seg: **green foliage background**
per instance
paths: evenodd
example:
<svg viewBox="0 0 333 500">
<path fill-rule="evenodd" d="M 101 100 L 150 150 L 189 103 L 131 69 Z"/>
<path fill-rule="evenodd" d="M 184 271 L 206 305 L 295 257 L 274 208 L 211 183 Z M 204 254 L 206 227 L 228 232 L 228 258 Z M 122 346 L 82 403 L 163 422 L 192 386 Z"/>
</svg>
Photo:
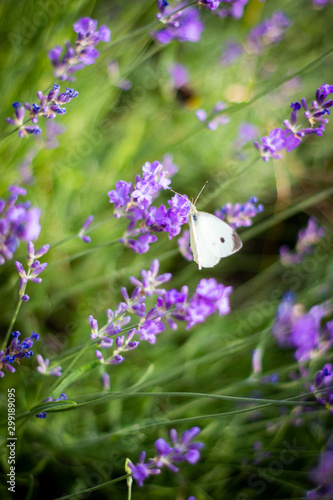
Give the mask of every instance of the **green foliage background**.
<svg viewBox="0 0 333 500">
<path fill-rule="evenodd" d="M 180 432 L 196 424 L 202 428 L 201 440 L 206 444 L 200 462 L 194 466 L 184 464 L 177 475 L 165 471 L 147 482 L 143 488 L 133 487 L 133 499 L 185 499 L 194 494 L 197 500 L 302 498 L 305 490 L 314 487 L 307 475 L 326 443 L 333 418 L 322 406 L 303 413 L 295 401 L 308 390 L 304 386 L 333 354 L 311 362 L 306 378 L 292 379 L 289 374 L 298 369 L 291 352 L 279 350 L 270 332 L 278 304 L 284 291 L 293 289 L 306 309 L 332 297 L 332 162 L 333 156 L 332 123 L 328 124 L 323 137 L 308 136 L 297 150 L 276 161 L 262 162 L 251 144 L 245 149 L 246 159 L 241 161 L 232 149 L 241 123 L 247 120 L 259 127 L 261 137 L 290 115 L 290 103 L 303 97 L 313 100 L 316 89 L 324 83 L 332 84 L 332 7 L 314 11 L 309 0 L 250 0 L 242 20 L 220 19 L 202 8 L 201 15 L 206 28 L 198 44 L 174 42 L 164 47 L 155 43 L 149 33 L 158 27 L 155 1 L 20 1 L 0 3 L 1 41 L 0 61 L 2 106 L 0 120 L 2 124 L 0 193 L 4 198 L 9 185 L 20 183 L 19 166 L 32 148 L 37 148 L 32 164 L 35 183 L 27 187 L 32 205 L 42 208 L 42 231 L 37 245 L 51 243 L 42 285 L 29 284 L 30 302 L 23 304 L 14 329 L 29 337 L 33 329 L 41 335 L 32 358 L 2 380 L 1 413 L 3 418 L 1 498 L 11 498 L 7 490 L 6 410 L 7 388 L 16 387 L 17 417 L 49 396 L 54 381 L 37 373 L 35 355 L 39 353 L 65 368 L 89 339 L 90 329 L 87 319 L 90 313 L 103 324 L 106 308 L 114 309 L 121 299 L 120 288 L 158 257 L 162 272 L 173 272 L 172 288 L 187 284 L 193 293 L 201 277 L 211 277 L 234 288 L 229 316 L 215 317 L 187 332 L 181 325 L 176 332 L 165 331 L 154 346 L 144 343 L 128 354 L 123 364 L 109 368 L 113 398 L 64 412 L 50 413 L 45 421 L 30 416 L 17 421 L 17 498 L 55 498 L 79 492 L 123 476 L 126 456 L 136 463 L 142 448 L 153 457 L 155 440 L 174 427 Z M 133 182 L 145 161 L 162 160 L 165 153 L 172 153 L 179 170 L 172 181 L 173 189 L 194 198 L 206 180 L 210 181 L 198 203 L 198 209 L 213 212 L 227 202 L 243 202 L 255 194 L 266 207 L 252 228 L 238 231 L 245 245 L 241 252 L 223 261 L 213 269 L 198 270 L 196 264 L 185 261 L 178 252 L 176 240 L 162 234 L 147 254 L 137 255 L 115 242 L 123 233 L 127 221 L 114 219 L 107 195 L 119 179 Z M 67 105 L 67 114 L 56 119 L 67 128 L 57 149 L 44 149 L 41 139 L 21 139 L 4 123 L 14 101 L 35 102 L 35 91 L 48 89 L 55 81 L 46 52 L 68 40 L 75 41 L 72 24 L 85 15 L 112 29 L 111 44 L 100 44 L 97 63 L 76 73 L 77 81 L 65 83 L 79 91 L 79 96 Z M 229 36 L 243 44 L 250 29 L 279 7 L 293 22 L 282 42 L 258 56 L 246 54 L 231 67 L 223 68 L 218 61 Z M 197 121 L 194 111 L 177 100 L 167 68 L 175 61 L 189 66 L 191 87 L 201 107 L 209 111 L 219 99 L 226 102 L 231 121 L 213 133 Z M 294 245 L 298 232 L 312 214 L 328 229 L 320 260 L 312 257 L 293 270 L 285 270 L 279 262 L 279 247 L 283 244 Z M 101 365 L 70 382 L 74 372 L 94 359 L 94 348 L 85 353 L 71 371 L 64 390 L 69 399 L 80 403 L 94 400 L 103 395 Z M 1 267 L 1 331 L 6 332 L 17 302 L 18 277 L 12 260 Z M 127 498 L 126 480 L 85 493 L 75 498 Z M 279 382 L 265 385 L 259 377 L 251 377 L 251 350 L 260 346 L 263 352 L 263 376 L 279 374 Z M 121 77 L 132 80 L 132 90 L 125 92 L 116 86 L 106 67 L 115 58 L 119 63 Z M 96 217 L 89 247 L 75 236 L 90 213 Z M 297 443 L 295 459 L 275 474 L 281 451 Z M 253 444 L 260 439 L 271 456 L 258 465 L 254 460 Z M 187 396 L 189 392 L 253 398 L 250 402 Z M 257 397 L 277 400 L 274 404 L 255 410 Z M 26 249 L 22 244 L 13 259 L 25 262 Z M 166 204 L 169 195 L 164 192 L 158 200 Z M 289 84 L 294 76 L 300 77 L 298 85 Z M 288 398 L 295 402 L 289 405 L 280 401 Z"/>
</svg>

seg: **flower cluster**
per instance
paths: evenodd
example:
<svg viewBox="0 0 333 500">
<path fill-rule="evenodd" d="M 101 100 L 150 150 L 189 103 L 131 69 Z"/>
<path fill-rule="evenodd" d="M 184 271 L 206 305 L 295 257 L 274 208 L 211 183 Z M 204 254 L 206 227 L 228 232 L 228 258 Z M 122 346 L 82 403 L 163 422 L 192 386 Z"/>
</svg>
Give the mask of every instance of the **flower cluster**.
<svg viewBox="0 0 333 500">
<path fill-rule="evenodd" d="M 218 101 L 208 116 L 205 110 L 201 109 L 196 111 L 196 115 L 199 120 L 206 125 L 207 128 L 215 131 L 219 126 L 227 124 L 230 120 L 229 116 L 225 114 L 220 114 L 221 111 L 225 109 L 226 106 L 225 103 Z"/>
<path fill-rule="evenodd" d="M 244 9 L 247 4 L 249 0 L 223 0 L 223 2 L 227 3 L 227 5 L 223 5 L 217 12 L 217 14 L 221 17 L 225 17 L 230 16 L 237 20 L 241 18 L 242 17 L 244 13 Z"/>
<path fill-rule="evenodd" d="M 284 120 L 285 129 L 277 128 L 272 130 L 269 135 L 261 138 L 261 144 L 257 141 L 254 142 L 254 146 L 259 152 L 263 160 L 267 161 L 272 158 L 279 159 L 282 157 L 281 152 L 284 149 L 289 152 L 298 147 L 305 136 L 315 134 L 318 136 L 322 136 L 325 129 L 325 125 L 329 120 L 323 116 L 330 115 L 330 109 L 333 105 L 333 99 L 326 100 L 329 95 L 333 93 L 333 85 L 323 84 L 316 92 L 316 99 L 312 102 L 310 108 L 305 98 L 301 98 L 301 103 L 297 101 L 290 106 L 292 109 L 290 120 Z M 298 116 L 298 112 L 303 108 L 304 112 L 303 115 L 304 119 L 301 124 L 297 124 Z M 307 120 L 310 126 L 304 126 Z"/>
<path fill-rule="evenodd" d="M 60 86 L 58 84 L 54 84 L 53 88 L 47 95 L 43 95 L 42 91 L 37 91 L 37 97 L 41 100 L 39 104 L 35 103 L 31 105 L 27 102 L 23 105 L 19 102 L 12 103 L 15 110 L 15 119 L 7 118 L 7 122 L 18 127 L 19 127 L 18 135 L 23 138 L 29 134 L 38 135 L 42 130 L 37 126 L 38 120 L 41 116 L 47 119 L 54 119 L 57 115 L 66 113 L 66 108 L 63 106 L 79 95 L 78 92 L 73 89 L 67 88 L 65 92 L 59 94 L 60 90 Z M 25 126 L 23 123 L 25 115 L 25 110 L 29 110 L 29 116 L 34 126 Z"/>
<path fill-rule="evenodd" d="M 299 231 L 298 236 L 297 242 L 295 248 L 295 252 L 291 253 L 289 247 L 284 245 L 280 249 L 281 262 L 286 266 L 290 266 L 301 263 L 304 259 L 306 255 L 312 254 L 315 246 L 325 235 L 326 233 L 325 229 L 319 226 L 316 220 L 310 217 L 306 228 Z"/>
<path fill-rule="evenodd" d="M 67 395 L 64 393 L 62 393 L 60 397 L 55 399 L 51 397 L 45 399 L 43 402 L 49 402 L 53 401 L 54 402 L 58 401 L 67 400 Z M 47 414 L 47 412 L 42 412 L 35 415 L 38 418 L 46 418 Z"/>
<path fill-rule="evenodd" d="M 0 378 L 4 377 L 5 373 L 1 370 L 4 368 L 11 373 L 15 372 L 15 368 L 11 365 L 15 362 L 20 364 L 19 360 L 25 357 L 30 358 L 33 354 L 32 348 L 34 341 L 38 341 L 39 337 L 38 333 L 33 332 L 31 336 L 24 339 L 21 343 L 18 339 L 21 334 L 18 330 L 14 332 L 12 332 L 13 337 L 14 337 L 10 344 L 5 351 L 0 350 Z"/>
<path fill-rule="evenodd" d="M 264 51 L 267 46 L 279 43 L 283 38 L 287 29 L 290 27 L 291 23 L 290 19 L 281 11 L 275 11 L 272 17 L 264 21 L 251 30 L 247 38 L 247 50 L 252 53 L 259 54 Z"/>
<path fill-rule="evenodd" d="M 36 240 L 40 233 L 41 227 L 39 221 L 41 214 L 41 209 L 34 207 L 30 207 L 30 202 L 18 203 L 17 202 L 19 196 L 26 196 L 26 189 L 16 186 L 10 186 L 9 190 L 11 194 L 8 200 L 0 199 L 0 265 L 3 265 L 6 260 L 12 259 L 20 241 L 27 241 Z"/>
<path fill-rule="evenodd" d="M 332 364 L 328 363 L 323 366 L 323 369 L 318 372 L 315 378 L 314 384 L 310 386 L 310 390 L 316 398 L 317 402 L 321 405 L 325 406 L 330 412 L 333 416 L 333 389 L 332 385 L 333 379 L 333 371 Z M 333 320 L 331 323 L 331 329 L 333 333 Z"/>
<path fill-rule="evenodd" d="M 137 174 L 135 186 L 122 180 L 117 182 L 115 190 L 111 190 L 108 194 L 110 201 L 115 207 L 115 217 L 119 218 L 123 216 L 130 220 L 129 224 L 121 242 L 139 254 L 149 251 L 149 245 L 157 240 L 157 236 L 151 233 L 165 232 L 169 233 L 169 239 L 179 234 L 181 229 L 181 226 L 187 222 L 190 208 L 190 203 L 186 196 L 175 195 L 169 202 L 170 207 L 166 208 L 163 204 L 158 208 L 152 206 L 153 200 L 159 193 L 161 189 L 168 189 L 171 181 L 168 177 L 168 173 L 159 162 L 155 161 L 151 164 L 147 161 L 142 169 L 142 177 Z"/>
<path fill-rule="evenodd" d="M 55 376 L 56 377 L 60 377 L 62 374 L 62 367 L 60 366 L 57 367 L 52 369 L 49 369 L 49 359 L 45 359 L 45 361 L 43 358 L 39 353 L 36 357 L 37 361 L 39 365 L 37 368 L 37 371 L 42 374 Z"/>
<path fill-rule="evenodd" d="M 162 286 L 173 277 L 169 272 L 158 276 L 159 263 L 156 258 L 152 263 L 150 270 L 141 270 L 142 281 L 132 276 L 129 281 L 136 287 L 130 296 L 125 286 L 121 291 L 124 301 L 119 304 L 114 313 L 110 310 L 107 311 L 108 322 L 99 330 L 97 320 L 89 315 L 89 321 L 91 328 L 91 339 L 99 339 L 99 348 L 108 349 L 114 345 L 114 349 L 111 356 L 106 361 L 101 351 L 96 350 L 96 356 L 102 363 L 117 364 L 124 361 L 123 353 L 136 348 L 140 341 L 147 341 L 153 345 L 156 341 L 156 336 L 168 326 L 174 330 L 178 327 L 176 321 L 184 321 L 187 329 L 205 321 L 207 317 L 217 312 L 221 315 L 227 315 L 230 311 L 229 296 L 232 291 L 232 287 L 225 287 L 214 279 L 202 279 L 199 283 L 193 296 L 189 298 L 189 291 L 187 286 L 183 286 L 180 291 L 173 289 L 166 291 Z M 130 324 L 133 315 L 135 319 L 135 326 L 127 328 L 127 335 L 119 335 L 122 331 L 122 326 Z M 155 299 L 153 307 L 146 311 L 146 302 L 148 297 Z M 139 341 L 133 340 L 135 335 L 139 335 Z M 110 337 L 117 335 L 115 342 Z"/>
<path fill-rule="evenodd" d="M 200 20 L 200 16 L 198 10 L 190 7 L 182 9 L 185 4 L 181 3 L 175 8 L 168 8 L 168 2 L 163 0 L 159 0 L 157 4 L 159 12 L 156 17 L 165 26 L 159 31 L 153 33 L 153 36 L 159 43 L 166 44 L 175 39 L 181 42 L 189 41 L 190 42 L 197 42 L 201 39 L 201 34 L 204 28 L 203 24 Z"/>
<path fill-rule="evenodd" d="M 47 244 L 42 247 L 35 253 L 34 243 L 29 242 L 27 246 L 28 252 L 27 273 L 20 262 L 16 261 L 15 264 L 17 271 L 19 272 L 20 278 L 19 297 L 24 301 L 28 301 L 30 297 L 25 293 L 26 286 L 29 280 L 35 283 L 41 283 L 43 279 L 37 276 L 47 267 L 47 263 L 41 264 L 38 259 L 47 253 L 49 249 L 49 245 Z"/>
<path fill-rule="evenodd" d="M 74 81 L 73 73 L 83 68 L 87 65 L 94 64 L 96 59 L 100 55 L 95 46 L 101 41 L 110 42 L 111 32 L 104 24 L 97 31 L 97 21 L 87 17 L 78 20 L 74 25 L 74 31 L 78 34 L 75 44 L 75 48 L 73 48 L 70 42 L 66 42 L 66 50 L 62 57 L 63 48 L 57 45 L 53 50 L 49 51 L 48 56 L 55 70 L 54 75 L 62 81 L 67 80 Z"/>
<path fill-rule="evenodd" d="M 199 6 L 203 6 L 208 10 L 210 10 L 215 11 L 219 6 L 222 1 L 225 1 L 223 0 L 198 0 L 198 2 Z"/>
<path fill-rule="evenodd" d="M 200 452 L 199 450 L 203 448 L 204 444 L 200 442 L 191 442 L 201 431 L 199 427 L 194 427 L 184 432 L 179 440 L 175 428 L 170 431 L 171 446 L 165 439 L 160 438 L 155 441 L 155 447 L 157 452 L 156 456 L 145 463 L 146 456 L 146 452 L 141 452 L 138 463 L 135 465 L 129 460 L 128 465 L 132 472 L 132 476 L 139 486 L 142 486 L 145 480 L 151 475 L 155 475 L 161 473 L 161 468 L 165 466 L 173 472 L 177 473 L 180 469 L 174 464 L 181 462 L 186 461 L 190 464 L 196 464 L 200 458 Z"/>
<path fill-rule="evenodd" d="M 306 499 L 319 500 L 329 500 L 333 498 L 333 480 L 332 476 L 333 464 L 333 449 L 332 442 L 330 442 L 327 447 L 322 453 L 319 460 L 317 467 L 313 469 L 310 473 L 310 478 L 318 485 L 316 489 L 307 492 Z"/>
<path fill-rule="evenodd" d="M 294 303 L 294 294 L 289 292 L 284 297 L 277 310 L 277 316 L 272 331 L 278 344 L 282 347 L 290 347 L 295 349 L 294 357 L 299 363 L 304 362 L 319 356 L 330 348 L 333 343 L 333 322 L 327 322 L 322 325 L 322 321 L 325 316 L 331 312 L 330 306 L 326 303 L 312 307 L 309 312 L 306 313 L 302 305 Z"/>
<path fill-rule="evenodd" d="M 255 197 L 251 197 L 248 201 L 243 204 L 238 203 L 234 204 L 228 203 L 220 209 L 215 212 L 215 215 L 222 220 L 226 222 L 234 229 L 244 226 L 247 227 L 253 224 L 252 218 L 256 216 L 259 213 L 263 212 L 264 208 L 262 204 L 258 204 L 258 199 Z"/>
</svg>

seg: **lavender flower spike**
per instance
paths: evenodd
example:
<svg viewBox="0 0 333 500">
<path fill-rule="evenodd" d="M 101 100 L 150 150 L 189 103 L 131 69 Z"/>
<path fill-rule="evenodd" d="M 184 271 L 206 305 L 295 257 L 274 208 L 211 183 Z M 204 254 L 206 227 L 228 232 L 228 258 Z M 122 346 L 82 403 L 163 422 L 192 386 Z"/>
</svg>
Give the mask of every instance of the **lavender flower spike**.
<svg viewBox="0 0 333 500">
<path fill-rule="evenodd" d="M 0 200 L 0 265 L 4 264 L 5 260 L 11 260 L 21 240 L 22 241 L 29 241 L 37 239 L 40 233 L 41 227 L 39 221 L 41 214 L 41 210 L 36 207 L 30 207 L 30 201 L 17 203 L 18 197 L 26 195 L 26 190 L 17 186 L 9 186 L 10 195 L 8 200 Z"/>
<path fill-rule="evenodd" d="M 178 441 L 177 432 L 174 428 L 170 431 L 171 445 L 162 438 L 157 439 L 155 443 L 157 454 L 154 458 L 145 463 L 146 454 L 143 450 L 140 455 L 139 462 L 135 465 L 129 460 L 128 465 L 132 472 L 133 478 L 139 486 L 142 486 L 145 480 L 151 475 L 155 475 L 161 473 L 161 468 L 165 466 L 171 471 L 176 473 L 180 469 L 174 464 L 182 461 L 186 461 L 190 464 L 195 464 L 200 458 L 200 450 L 205 444 L 198 442 L 192 442 L 195 437 L 200 433 L 200 427 L 194 427 L 184 432 Z"/>
<path fill-rule="evenodd" d="M 290 252 L 289 248 L 285 245 L 280 248 L 280 252 L 281 260 L 282 264 L 286 266 L 290 266 L 301 263 L 307 255 L 312 254 L 314 250 L 315 245 L 326 235 L 326 231 L 323 227 L 319 226 L 315 219 L 310 217 L 306 228 L 299 231 L 298 235 L 298 239 L 295 248 L 295 252 Z"/>
<path fill-rule="evenodd" d="M 19 294 L 20 298 L 24 301 L 29 301 L 29 296 L 25 294 L 26 286 L 29 280 L 35 283 L 42 283 L 42 278 L 38 277 L 41 272 L 47 267 L 47 263 L 41 264 L 39 260 L 35 260 L 38 256 L 42 256 L 46 254 L 49 248 L 49 245 L 45 245 L 35 253 L 33 242 L 29 242 L 28 247 L 28 270 L 26 271 L 21 263 L 16 260 L 15 265 L 20 277 L 20 283 Z"/>
<path fill-rule="evenodd" d="M 15 362 L 19 364 L 21 359 L 25 357 L 30 358 L 33 354 L 32 348 L 34 341 L 38 341 L 39 337 L 38 333 L 33 332 L 31 336 L 24 339 L 21 343 L 18 339 L 21 334 L 18 330 L 14 332 L 12 332 L 13 337 L 14 337 L 10 344 L 5 351 L 0 350 L 0 378 L 5 375 L 2 369 L 4 368 L 11 373 L 15 372 L 15 368 L 11 365 Z"/>
<path fill-rule="evenodd" d="M 175 39 L 181 42 L 189 41 L 190 42 L 197 42 L 201 39 L 201 34 L 204 28 L 203 24 L 200 20 L 200 16 L 197 9 L 189 7 L 183 10 L 178 10 L 186 4 L 180 3 L 175 10 L 175 8 L 168 8 L 167 2 L 158 2 L 159 13 L 156 17 L 163 23 L 165 27 L 159 31 L 153 33 L 154 38 L 159 42 L 163 44 L 166 44 Z"/>
<path fill-rule="evenodd" d="M 110 42 L 111 32 L 104 24 L 97 31 L 97 21 L 87 17 L 78 20 L 74 25 L 74 30 L 77 34 L 77 38 L 74 49 L 69 42 L 66 42 L 66 47 L 64 55 L 62 56 L 63 50 L 61 46 L 57 46 L 49 52 L 48 56 L 55 70 L 54 75 L 62 81 L 66 80 L 73 81 L 75 80 L 73 73 L 83 68 L 87 65 L 94 64 L 99 53 L 94 47 L 101 41 Z"/>
<path fill-rule="evenodd" d="M 20 102 L 14 102 L 12 105 L 14 109 L 14 119 L 10 118 L 6 118 L 6 122 L 19 128 L 18 133 L 19 137 L 28 137 L 28 135 L 37 135 L 41 133 L 39 126 L 33 125 L 26 125 L 28 126 L 23 125 L 25 114 L 25 109 Z"/>
<path fill-rule="evenodd" d="M 42 374 L 55 376 L 56 377 L 60 377 L 62 374 L 62 368 L 63 367 L 59 366 L 50 370 L 49 367 L 49 359 L 45 359 L 45 361 L 43 358 L 39 353 L 36 357 L 37 361 L 39 365 L 37 368 L 37 371 Z"/>
<path fill-rule="evenodd" d="M 252 218 L 258 214 L 263 212 L 264 208 L 262 204 L 258 204 L 258 199 L 255 197 L 251 197 L 248 201 L 243 204 L 238 203 L 234 204 L 228 203 L 219 210 L 215 212 L 215 215 L 222 220 L 227 222 L 233 229 L 244 226 L 247 227 L 251 226 L 253 223 Z"/>
</svg>

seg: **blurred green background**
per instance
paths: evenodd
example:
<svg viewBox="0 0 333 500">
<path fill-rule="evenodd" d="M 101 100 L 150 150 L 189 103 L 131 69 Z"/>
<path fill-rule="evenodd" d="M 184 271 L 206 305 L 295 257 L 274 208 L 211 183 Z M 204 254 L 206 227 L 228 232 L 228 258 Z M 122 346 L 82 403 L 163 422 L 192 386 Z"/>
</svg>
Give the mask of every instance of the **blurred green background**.
<svg viewBox="0 0 333 500">
<path fill-rule="evenodd" d="M 108 308 L 114 309 L 121 299 L 120 288 L 129 285 L 128 278 L 149 267 L 154 257 L 160 260 L 162 272 L 173 272 L 172 288 L 188 285 L 192 294 L 201 278 L 213 277 L 219 282 L 234 287 L 229 316 L 215 317 L 187 332 L 181 324 L 176 332 L 165 331 L 154 346 L 144 343 L 128 354 L 123 364 L 109 368 L 112 392 L 121 392 L 141 381 L 146 392 L 196 392 L 279 399 L 296 398 L 304 391 L 304 379 L 291 380 L 289 373 L 297 368 L 291 352 L 278 349 L 270 330 L 282 292 L 292 288 L 307 308 L 331 297 L 333 266 L 330 233 L 332 226 L 332 199 L 325 193 L 332 181 L 332 123 L 328 124 L 323 137 L 309 136 L 298 149 L 279 160 L 263 163 L 250 142 L 241 160 L 233 148 L 240 124 L 246 121 L 258 126 L 260 137 L 289 117 L 291 102 L 306 96 L 310 103 L 322 83 L 332 84 L 332 7 L 314 11 L 309 0 L 250 0 L 242 20 L 222 19 L 201 8 L 205 30 L 199 43 L 172 43 L 162 47 L 151 38 L 154 25 L 136 35 L 135 31 L 156 21 L 156 1 L 16 1 L 0 2 L 1 132 L 1 198 L 6 197 L 9 184 L 22 184 L 22 164 L 30 154 L 32 179 L 26 187 L 32 205 L 42 208 L 42 230 L 37 246 L 51 243 L 42 285 L 29 284 L 31 301 L 23 305 L 14 328 L 28 337 L 33 329 L 41 335 L 32 358 L 2 380 L 1 413 L 6 416 L 7 388 L 16 387 L 18 415 L 47 397 L 52 380 L 37 373 L 35 355 L 39 353 L 65 368 L 74 349 L 87 343 L 90 333 L 88 317 L 91 313 L 102 325 Z M 202 459 L 196 466 L 184 465 L 178 475 L 166 472 L 149 480 L 142 489 L 134 485 L 133 499 L 185 499 L 192 494 L 201 499 L 301 498 L 305 489 L 312 487 L 306 471 L 315 464 L 332 419 L 322 406 L 306 414 L 296 407 L 274 405 L 257 411 L 213 416 L 250 407 L 248 403 L 170 396 L 122 396 L 110 402 L 48 416 L 45 420 L 31 418 L 18 423 L 17 462 L 17 498 L 54 498 L 79 492 L 123 475 L 126 456 L 136 463 L 142 448 L 152 457 L 154 441 L 175 426 L 180 432 L 196 424 L 203 429 L 201 440 L 205 442 Z M 199 271 L 196 264 L 182 259 L 175 240 L 162 233 L 146 255 L 137 255 L 113 241 L 122 236 L 127 221 L 115 219 L 107 195 L 119 179 L 133 182 L 145 161 L 161 160 L 169 152 L 180 169 L 171 181 L 174 190 L 194 198 L 208 179 L 208 184 L 196 207 L 212 213 L 228 202 L 243 202 L 256 195 L 266 210 L 254 219 L 254 228 L 238 231 L 244 242 L 243 250 L 212 269 Z M 68 104 L 66 114 L 55 121 L 66 128 L 56 149 L 44 149 L 44 137 L 20 139 L 5 122 L 14 101 L 35 103 L 37 91 L 49 89 L 56 81 L 46 53 L 57 45 L 76 40 L 72 25 L 86 15 L 111 28 L 111 44 L 99 44 L 100 56 L 95 64 L 76 73 L 77 81 L 60 83 L 78 90 L 80 96 Z M 243 45 L 250 29 L 273 13 L 278 6 L 293 22 L 282 41 L 258 56 L 246 53 L 231 67 L 222 67 L 219 61 L 226 41 L 231 37 Z M 304 227 L 310 214 L 327 228 L 327 256 L 312 269 L 302 268 L 286 271 L 279 262 L 279 247 L 283 244 L 294 246 L 299 228 Z M 206 129 L 195 117 L 195 109 L 178 99 L 167 68 L 176 62 L 188 66 L 191 90 L 199 107 L 209 111 L 219 101 L 226 101 L 230 122 L 214 132 Z M 1 267 L 1 331 L 7 330 L 16 304 L 18 279 L 12 260 Z M 269 461 L 255 464 L 253 444 L 260 440 L 273 461 L 293 439 L 303 448 L 278 476 L 267 469 Z M 102 392 L 102 366 L 65 389 L 69 399 L 82 402 Z M 263 350 L 263 376 L 279 373 L 279 383 L 265 384 L 251 376 L 251 351 L 259 345 Z M 127 498 L 126 480 L 76 498 Z M 96 216 L 90 246 L 75 238 L 56 244 L 76 234 L 89 214 Z M 130 91 L 121 90 L 107 66 L 117 59 L 121 77 L 133 82 Z M 1 461 L 3 468 L 1 498 L 10 498 L 6 485 L 7 452 L 4 446 Z M 323 364 L 322 358 L 309 366 L 308 381 Z M 13 259 L 25 262 L 26 249 L 22 244 Z M 81 364 L 94 358 L 92 349 L 80 360 Z M 166 203 L 169 195 L 163 192 L 157 202 Z M 264 476 L 264 491 L 255 481 Z M 165 421 L 178 419 L 178 423 L 166 425 Z"/>
</svg>

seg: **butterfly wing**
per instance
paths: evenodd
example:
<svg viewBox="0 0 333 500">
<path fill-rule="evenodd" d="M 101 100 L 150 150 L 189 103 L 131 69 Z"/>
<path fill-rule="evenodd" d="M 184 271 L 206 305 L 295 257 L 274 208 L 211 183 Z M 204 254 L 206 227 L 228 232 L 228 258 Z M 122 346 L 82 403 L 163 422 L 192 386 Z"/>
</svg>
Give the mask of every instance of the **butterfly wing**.
<svg viewBox="0 0 333 500">
<path fill-rule="evenodd" d="M 196 212 L 190 215 L 190 244 L 194 256 L 194 260 L 198 263 L 199 267 L 213 267 L 218 263 L 220 259 L 229 256 L 236 252 L 242 247 L 242 243 L 236 232 L 227 224 L 215 216 L 205 212 Z"/>
</svg>

